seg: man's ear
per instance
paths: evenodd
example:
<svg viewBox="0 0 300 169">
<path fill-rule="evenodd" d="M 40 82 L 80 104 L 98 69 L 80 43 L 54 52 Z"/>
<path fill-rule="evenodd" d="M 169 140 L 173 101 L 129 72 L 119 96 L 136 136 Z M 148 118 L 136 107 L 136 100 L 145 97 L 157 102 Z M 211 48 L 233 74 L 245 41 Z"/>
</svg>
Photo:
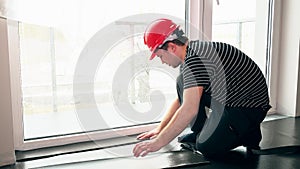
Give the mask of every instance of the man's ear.
<svg viewBox="0 0 300 169">
<path fill-rule="evenodd" d="M 175 52 L 176 51 L 176 47 L 177 47 L 175 43 L 171 42 L 169 42 L 168 46 L 169 44 L 169 50 L 170 48 L 172 52 Z"/>
</svg>

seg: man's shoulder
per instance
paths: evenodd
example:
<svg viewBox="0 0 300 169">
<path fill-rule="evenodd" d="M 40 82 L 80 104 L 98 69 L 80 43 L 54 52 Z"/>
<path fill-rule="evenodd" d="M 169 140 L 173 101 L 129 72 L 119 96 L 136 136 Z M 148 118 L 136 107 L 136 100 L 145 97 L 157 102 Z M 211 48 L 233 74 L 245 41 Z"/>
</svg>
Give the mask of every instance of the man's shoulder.
<svg viewBox="0 0 300 169">
<path fill-rule="evenodd" d="M 197 40 L 193 40 L 189 42 L 189 45 L 192 50 L 197 50 L 201 49 L 199 50 L 206 48 L 214 48 L 214 49 L 227 47 L 231 46 L 233 46 L 229 44 L 224 42 L 214 41 Z"/>
</svg>

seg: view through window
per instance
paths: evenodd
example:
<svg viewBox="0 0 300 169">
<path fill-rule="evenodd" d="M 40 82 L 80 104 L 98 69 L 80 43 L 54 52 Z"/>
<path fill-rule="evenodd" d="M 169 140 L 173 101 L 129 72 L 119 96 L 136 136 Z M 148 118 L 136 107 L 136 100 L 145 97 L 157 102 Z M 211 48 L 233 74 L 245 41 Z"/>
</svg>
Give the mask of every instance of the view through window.
<svg viewBox="0 0 300 169">
<path fill-rule="evenodd" d="M 19 22 L 21 75 L 22 100 L 24 125 L 24 140 L 84 132 L 88 130 L 99 130 L 129 126 L 159 121 L 161 117 L 159 113 L 149 121 L 131 119 L 136 112 L 145 113 L 150 109 L 153 103 L 150 99 L 153 92 L 159 90 L 166 100 L 163 110 L 176 95 L 174 79 L 163 66 L 153 70 L 149 65 L 148 57 L 150 53 L 141 52 L 140 59 L 131 61 L 132 70 L 125 69 L 126 73 L 131 71 L 129 84 L 115 84 L 120 87 L 128 87 L 113 94 L 113 81 L 116 81 L 116 72 L 120 71 L 123 63 L 127 61 L 129 57 L 133 57 L 141 51 L 148 51 L 143 43 L 141 32 L 145 30 L 148 20 L 141 17 L 129 17 L 128 21 L 125 16 L 137 16 L 148 13 L 154 13 L 146 16 L 154 18 L 169 15 L 183 22 L 185 17 L 185 1 L 180 1 L 175 4 L 170 0 L 161 1 L 157 0 L 143 1 L 133 7 L 132 1 L 126 0 L 117 5 L 115 1 L 100 1 L 96 4 L 83 3 L 78 10 L 78 16 L 67 25 L 60 27 L 45 26 L 23 22 Z M 99 39 L 93 44 L 89 41 L 92 39 L 110 24 L 124 32 L 128 37 L 123 37 L 107 49 L 99 61 L 92 85 L 83 79 L 90 74 L 83 69 L 79 74 L 83 80 L 79 83 L 83 89 L 75 91 L 83 97 L 78 103 L 74 98 L 74 77 L 80 57 L 84 58 L 82 51 L 89 45 L 96 49 L 108 43 L 110 39 Z M 97 108 L 106 123 L 97 125 L 91 128 L 83 126 L 77 113 L 78 109 L 86 111 L 87 116 L 92 111 L 90 99 L 95 99 Z M 133 110 L 131 115 L 124 114 L 115 108 L 122 103 L 124 99 L 128 101 Z M 85 86 L 93 85 L 93 91 L 86 91 Z M 86 65 L 87 70 L 90 65 Z M 155 59 L 154 63 L 159 61 Z M 125 17 L 125 20 L 120 19 Z"/>
</svg>

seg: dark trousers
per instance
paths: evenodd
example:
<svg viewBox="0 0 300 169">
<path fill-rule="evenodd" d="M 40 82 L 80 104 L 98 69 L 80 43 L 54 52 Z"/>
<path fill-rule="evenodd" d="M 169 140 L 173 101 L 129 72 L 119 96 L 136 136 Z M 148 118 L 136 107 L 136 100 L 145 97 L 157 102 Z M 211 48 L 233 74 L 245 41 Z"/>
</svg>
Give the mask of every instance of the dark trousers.
<svg viewBox="0 0 300 169">
<path fill-rule="evenodd" d="M 260 125 L 267 113 L 268 109 L 258 108 L 243 108 L 227 107 L 215 101 L 212 101 L 211 106 L 212 112 L 203 125 L 201 120 L 195 122 L 192 128 L 197 128 L 198 125 L 203 126 L 197 137 L 196 145 L 197 149 L 205 155 L 210 156 L 221 154 L 225 153 L 232 149 L 242 145 L 247 147 L 254 148 L 259 148 L 259 144 L 262 138 L 261 130 Z"/>
<path fill-rule="evenodd" d="M 212 156 L 222 154 L 241 145 L 252 148 L 259 148 L 259 144 L 262 138 L 260 125 L 270 107 L 266 106 L 266 108 L 260 108 L 228 107 L 211 98 L 210 96 L 204 93 L 201 98 L 197 116 L 191 128 L 192 131 L 197 134 L 196 147 L 200 152 L 207 156 Z M 179 76 L 177 79 L 177 89 L 178 97 L 181 104 L 183 100 L 183 94 L 182 77 Z M 211 111 L 209 117 L 207 117 L 205 107 L 209 107 Z"/>
</svg>

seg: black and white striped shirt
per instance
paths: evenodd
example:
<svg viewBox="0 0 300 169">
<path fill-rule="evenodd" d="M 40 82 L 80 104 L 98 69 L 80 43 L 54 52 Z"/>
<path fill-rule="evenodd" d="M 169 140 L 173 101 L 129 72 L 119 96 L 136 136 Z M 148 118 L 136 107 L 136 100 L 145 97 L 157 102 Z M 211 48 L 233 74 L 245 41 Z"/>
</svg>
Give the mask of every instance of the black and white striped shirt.
<svg viewBox="0 0 300 169">
<path fill-rule="evenodd" d="M 246 107 L 250 108 L 255 107 L 263 107 L 269 105 L 269 101 L 268 90 L 264 76 L 256 63 L 240 50 L 228 44 L 219 42 L 191 41 L 187 48 L 187 54 L 184 62 L 181 67 L 181 72 L 183 75 L 183 85 L 184 89 L 196 86 L 204 86 L 204 92 L 216 100 L 227 106 L 234 107 Z"/>
</svg>

